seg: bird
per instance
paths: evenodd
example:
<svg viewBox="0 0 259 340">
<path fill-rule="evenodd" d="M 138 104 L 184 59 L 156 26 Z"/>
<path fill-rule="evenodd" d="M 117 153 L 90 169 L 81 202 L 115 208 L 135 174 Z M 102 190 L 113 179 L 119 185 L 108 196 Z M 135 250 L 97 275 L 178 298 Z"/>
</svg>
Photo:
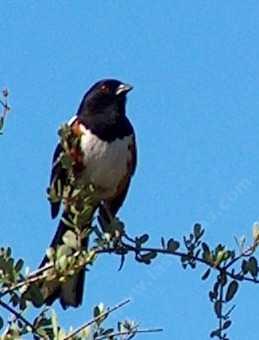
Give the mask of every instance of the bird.
<svg viewBox="0 0 259 340">
<path fill-rule="evenodd" d="M 126 107 L 127 95 L 134 87 L 116 79 L 104 79 L 95 83 L 85 94 L 74 117 L 68 123 L 72 132 L 79 137 L 80 157 L 76 158 L 75 177 L 86 185 L 93 185 L 95 189 L 95 195 L 99 200 L 95 210 L 99 209 L 99 215 L 105 220 L 116 215 L 125 200 L 132 178 L 135 172 L 137 161 L 137 152 L 135 132 L 131 123 L 126 114 Z M 85 274 L 84 267 L 65 282 L 57 282 L 53 285 L 43 285 L 42 290 L 45 304 L 50 305 L 59 298 L 61 306 L 65 309 L 71 306 L 76 307 L 82 305 Z M 62 143 L 58 143 L 54 153 L 49 188 L 56 188 L 59 182 L 62 190 L 67 181 L 68 173 L 61 163 L 60 156 L 64 151 Z M 50 247 L 55 249 L 59 245 L 63 244 L 62 237 L 69 228 L 64 221 L 68 214 L 64 206 L 63 213 Z M 52 219 L 57 217 L 61 207 L 61 200 L 50 202 Z M 40 265 L 41 268 L 49 261 L 46 255 Z M 85 237 L 81 244 L 87 247 L 89 238 Z"/>
</svg>

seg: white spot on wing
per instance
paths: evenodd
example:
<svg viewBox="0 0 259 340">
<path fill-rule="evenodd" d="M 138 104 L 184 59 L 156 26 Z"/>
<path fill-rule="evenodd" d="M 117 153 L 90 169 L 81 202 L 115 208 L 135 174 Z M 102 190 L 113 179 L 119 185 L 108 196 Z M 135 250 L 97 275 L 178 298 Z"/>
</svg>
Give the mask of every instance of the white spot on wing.
<svg viewBox="0 0 259 340">
<path fill-rule="evenodd" d="M 68 121 L 68 125 L 71 126 L 75 121 L 78 117 L 77 116 L 74 116 Z"/>
</svg>

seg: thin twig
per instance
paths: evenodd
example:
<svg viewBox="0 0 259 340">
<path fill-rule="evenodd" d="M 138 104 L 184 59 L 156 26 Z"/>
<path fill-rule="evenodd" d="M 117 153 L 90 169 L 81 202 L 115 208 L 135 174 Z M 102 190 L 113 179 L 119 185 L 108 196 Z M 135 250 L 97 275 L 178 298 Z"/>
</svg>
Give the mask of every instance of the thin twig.
<svg viewBox="0 0 259 340">
<path fill-rule="evenodd" d="M 0 300 L 0 304 L 3 308 L 7 310 L 17 318 L 15 319 L 18 319 L 22 321 L 28 328 L 29 326 L 29 331 L 34 332 L 32 333 L 36 334 L 42 338 L 42 335 L 39 335 L 33 324 L 25 318 L 19 313 L 14 309 L 4 302 L 5 301 Z"/>
<path fill-rule="evenodd" d="M 233 271 L 227 271 L 230 267 L 243 257 L 250 256 L 254 252 L 258 245 L 259 244 L 255 242 L 240 254 L 223 267 L 214 264 L 201 257 L 197 256 L 193 256 L 193 261 L 194 260 L 220 272 L 224 268 L 226 275 L 231 278 L 240 281 L 238 274 L 233 273 Z M 9 288 L 5 288 L 0 291 L 0 298 L 7 294 L 24 286 L 24 285 L 32 283 L 44 278 L 40 276 L 46 271 L 54 267 L 54 263 L 49 263 L 33 272 L 24 280 L 21 281 L 14 285 Z M 171 252 L 173 251 L 167 249 L 161 248 L 143 247 L 139 249 L 133 245 L 122 243 L 125 252 L 134 252 L 132 253 L 141 252 L 155 252 L 158 254 L 162 254 L 180 257 L 186 256 L 186 252 L 177 251 Z M 109 254 L 118 254 L 118 247 L 110 247 L 108 248 L 93 248 L 92 251 L 94 251 L 96 255 L 108 253 Z M 259 284 L 259 279 L 253 278 L 248 277 L 250 276 L 242 276 L 242 281 L 246 281 L 256 283 L 254 284 Z M 83 266 L 88 263 L 86 263 L 81 266 Z"/>
<path fill-rule="evenodd" d="M 159 254 L 163 254 L 180 257 L 185 256 L 187 256 L 185 252 L 176 251 L 172 252 L 172 251 L 166 249 L 156 248 L 146 247 L 142 247 L 140 250 L 135 247 L 127 245 L 126 249 L 128 253 L 129 252 L 134 252 L 138 251 L 145 252 L 155 252 Z M 213 269 L 218 271 L 221 272 L 222 268 L 218 265 L 215 266 L 215 264 L 210 262 L 206 260 L 201 257 L 194 256 L 191 258 L 200 263 L 208 266 Z M 102 249 L 98 249 L 96 250 L 96 254 L 100 254 L 109 253 L 109 254 L 116 253 L 116 249 L 111 247 L 111 248 Z M 250 281 L 255 283 L 259 283 L 259 279 L 250 278 L 246 276 L 242 277 L 242 281 Z M 236 275 L 229 271 L 226 271 L 226 275 L 236 280 L 237 280 L 241 281 L 236 277 Z"/>
<path fill-rule="evenodd" d="M 87 322 L 76 329 L 68 335 L 62 340 L 66 340 L 74 338 L 72 337 L 74 336 L 81 332 L 86 328 L 93 324 L 101 319 L 102 319 L 118 309 L 124 306 L 130 302 L 130 299 L 128 299 L 118 304 L 111 308 L 108 308 L 108 310 Z"/>
<path fill-rule="evenodd" d="M 1 98 L 0 101 L 0 103 L 3 107 L 4 111 L 3 112 L 3 117 L 5 118 L 6 113 L 10 110 L 10 108 L 8 104 L 7 98 L 9 94 L 9 91 L 6 89 L 5 88 L 2 92 L 2 94 L 5 99 L 4 102 Z"/>
<path fill-rule="evenodd" d="M 25 285 L 31 283 L 36 282 L 42 278 L 44 278 L 40 276 L 46 271 L 53 268 L 54 264 L 49 263 L 43 267 L 38 269 L 30 274 L 25 280 L 23 280 L 9 288 L 5 288 L 0 291 L 0 298 L 9 293 L 24 286 Z M 147 247 L 143 247 L 140 249 L 128 244 L 123 244 L 125 251 L 133 253 L 140 252 L 157 252 L 155 253 L 181 257 L 186 256 L 186 252 L 176 251 L 172 252 L 172 251 L 166 249 Z M 237 274 L 227 270 L 232 265 L 243 257 L 250 256 L 252 250 L 255 247 L 254 244 L 248 248 L 241 254 L 235 258 L 229 263 L 224 267 L 226 275 L 231 278 L 240 281 Z M 201 257 L 193 256 L 194 260 L 220 272 L 222 269 L 218 264 L 217 266 Z M 94 249 L 95 255 L 102 254 L 118 254 L 118 248 L 116 247 Z M 243 276 L 241 281 L 245 281 L 252 282 L 258 285 L 259 279 L 251 278 L 247 276 Z"/>
<path fill-rule="evenodd" d="M 46 271 L 54 267 L 54 265 L 52 264 L 47 264 L 46 266 L 42 267 L 37 270 L 33 272 L 25 279 L 12 286 L 9 288 L 5 288 L 1 290 L 0 295 L 1 298 L 7 294 L 11 293 L 11 292 L 20 288 L 30 283 L 37 282 L 41 277 L 40 275 L 44 273 Z"/>
<path fill-rule="evenodd" d="M 111 333 L 107 335 L 103 335 L 96 338 L 96 340 L 101 340 L 106 339 L 112 337 L 118 336 L 129 335 L 143 333 L 151 333 L 162 332 L 163 330 L 162 328 L 159 328 L 155 329 L 149 329 L 131 330 Z"/>
<path fill-rule="evenodd" d="M 255 241 L 253 244 L 243 251 L 236 257 L 228 263 L 225 267 L 225 269 L 227 269 L 242 258 L 244 257 L 248 257 L 252 255 L 256 250 L 258 246 L 258 241 Z"/>
<path fill-rule="evenodd" d="M 223 299 L 224 287 L 222 281 L 220 284 L 220 295 L 219 299 L 220 303 L 220 308 L 219 323 L 219 327 L 220 335 L 219 333 L 220 339 L 223 339 L 222 335 L 223 327 Z"/>
<path fill-rule="evenodd" d="M 7 109 L 8 107 L 0 98 L 0 103 L 3 107 L 3 108 Z"/>
<path fill-rule="evenodd" d="M 155 252 L 159 254 L 164 254 L 173 256 L 182 257 L 187 255 L 187 253 L 179 251 L 175 251 L 173 252 L 169 250 L 160 248 L 144 247 L 138 249 L 135 247 L 127 244 L 126 246 L 125 244 L 125 249 L 127 252 L 131 252 L 135 253 L 140 251 L 141 252 Z M 201 257 L 193 255 L 192 258 L 194 260 L 211 268 L 220 272 L 224 269 L 227 276 L 238 281 L 241 281 L 241 279 L 239 279 L 237 274 L 231 273 L 233 272 L 226 270 L 230 267 L 228 263 L 228 265 L 224 267 L 220 267 L 220 266 L 208 261 L 205 259 Z M 117 254 L 116 253 L 118 249 L 113 247 L 109 247 L 111 248 L 100 249 L 96 249 L 95 252 L 97 254 L 106 254 L 104 253 L 113 254 Z M 256 284 L 259 284 L 259 279 L 253 278 L 251 278 L 247 276 L 242 276 L 242 281 L 246 281 L 252 282 Z M 240 260 L 240 258 L 250 256 L 251 254 L 252 253 L 245 252 L 242 256 L 240 255 L 234 259 Z M 253 245 L 248 248 L 247 247 L 247 251 L 251 250 L 254 245 Z M 237 261 L 232 260 L 232 264 L 233 264 Z"/>
</svg>

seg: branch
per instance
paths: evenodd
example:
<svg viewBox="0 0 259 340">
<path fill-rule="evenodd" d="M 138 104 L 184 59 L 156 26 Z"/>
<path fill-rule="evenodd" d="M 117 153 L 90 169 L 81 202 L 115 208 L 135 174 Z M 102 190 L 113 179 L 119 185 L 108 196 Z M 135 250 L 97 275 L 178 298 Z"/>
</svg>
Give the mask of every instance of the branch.
<svg viewBox="0 0 259 340">
<path fill-rule="evenodd" d="M 255 251 L 258 245 L 258 240 L 255 240 L 251 246 L 250 246 L 246 249 L 242 251 L 241 251 L 240 255 L 237 256 L 225 266 L 225 269 L 227 269 L 234 265 L 237 262 L 242 258 L 244 257 L 248 257 L 252 255 Z"/>
<path fill-rule="evenodd" d="M 105 248 L 95 248 L 91 249 L 96 255 L 101 254 L 108 254 L 121 255 L 118 251 L 123 249 L 124 252 L 137 254 L 141 252 L 153 252 L 159 254 L 165 255 L 176 256 L 180 258 L 187 255 L 187 253 L 182 251 L 172 251 L 167 249 L 150 247 L 144 247 L 138 248 L 127 243 L 127 244 L 123 242 L 121 246 L 119 246 L 123 248 L 118 248 L 118 246 L 114 246 Z M 195 255 L 192 256 L 192 259 L 199 263 L 203 264 L 219 272 L 224 268 L 227 276 L 231 278 L 236 280 L 241 281 L 238 275 L 227 269 L 228 269 L 239 260 L 244 257 L 250 256 L 256 249 L 259 243 L 253 243 L 253 245 L 244 250 L 240 255 L 236 257 L 232 260 L 223 268 L 219 265 L 215 265 L 215 264 L 199 256 Z M 54 264 L 50 263 L 43 267 L 38 269 L 30 274 L 25 280 L 23 280 L 9 288 L 5 288 L 0 291 L 0 298 L 28 284 L 36 282 L 44 278 L 44 272 L 50 269 L 54 268 Z M 244 275 L 242 281 L 252 282 L 259 285 L 259 279 L 249 277 Z M 88 264 L 87 261 L 80 266 L 83 267 Z M 135 241 L 128 237 L 127 237 L 128 240 Z"/>
<path fill-rule="evenodd" d="M 31 273 L 28 277 L 29 278 L 24 279 L 16 284 L 12 286 L 9 288 L 5 288 L 1 290 L 0 294 L 0 298 L 24 286 L 25 285 L 39 281 L 41 278 L 41 274 L 42 274 L 46 271 L 54 267 L 54 265 L 52 264 L 48 264 L 43 267 L 42 267 Z"/>
<path fill-rule="evenodd" d="M 219 335 L 219 339 L 225 340 L 224 339 L 222 334 L 223 328 L 223 315 L 222 311 L 223 307 L 223 300 L 224 286 L 222 282 L 221 281 L 220 288 L 220 294 L 219 301 L 220 305 L 219 316 L 218 315 L 219 319 L 219 331 L 220 331 Z"/>
<path fill-rule="evenodd" d="M 118 332 L 111 333 L 107 335 L 99 336 L 96 339 L 96 340 L 100 340 L 108 338 L 108 339 L 117 336 L 129 335 L 143 333 L 151 333 L 162 332 L 163 330 L 162 328 L 158 328 L 156 329 L 147 329 L 133 330 Z"/>
<path fill-rule="evenodd" d="M 163 254 L 168 255 L 180 257 L 180 258 L 186 255 L 186 253 L 185 252 L 177 251 L 173 252 L 169 250 L 165 249 L 148 247 L 144 247 L 140 249 L 138 249 L 135 247 L 126 244 L 126 248 L 127 252 L 131 252 L 135 253 L 140 251 L 147 252 L 155 252 L 159 254 Z M 215 266 L 214 264 L 198 256 L 193 255 L 192 259 L 213 269 L 219 272 L 221 272 L 222 268 L 218 265 Z M 105 254 L 105 253 L 118 255 L 117 251 L 119 249 L 112 247 L 104 249 L 98 249 L 96 250 L 96 254 Z M 242 281 L 247 281 L 259 284 L 259 279 L 253 278 L 251 278 L 247 276 L 243 276 Z M 241 281 L 237 276 L 230 271 L 225 270 L 225 274 L 231 278 L 236 280 Z M 239 256 L 232 261 L 232 264 L 234 264 L 236 259 L 239 260 L 243 257 L 249 256 L 244 254 Z M 229 268 L 230 266 L 228 265 L 224 268 Z"/>
<path fill-rule="evenodd" d="M 109 315 L 113 312 L 124 306 L 130 302 L 130 299 L 128 299 L 118 304 L 113 307 L 108 309 L 106 312 L 102 313 L 96 317 L 87 322 L 75 330 L 65 337 L 64 338 L 63 340 L 68 340 L 73 338 L 73 336 L 74 336 L 81 332 L 86 328 L 103 318 Z"/>
<path fill-rule="evenodd" d="M 25 318 L 19 313 L 14 309 L 4 302 L 5 301 L 0 300 L 0 304 L 3 308 L 7 310 L 17 318 L 15 319 L 18 319 L 22 321 L 29 329 L 28 330 L 41 337 L 42 339 L 42 335 L 39 334 L 32 323 Z"/>
</svg>

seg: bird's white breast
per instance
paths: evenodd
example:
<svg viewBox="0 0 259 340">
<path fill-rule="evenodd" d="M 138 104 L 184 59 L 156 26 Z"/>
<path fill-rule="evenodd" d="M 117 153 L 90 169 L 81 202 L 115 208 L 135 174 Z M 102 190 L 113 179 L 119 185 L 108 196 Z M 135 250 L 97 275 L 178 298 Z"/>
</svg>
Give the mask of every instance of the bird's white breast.
<svg viewBox="0 0 259 340">
<path fill-rule="evenodd" d="M 132 155 L 129 149 L 129 145 L 132 144 L 132 136 L 127 136 L 122 139 L 117 139 L 111 142 L 102 141 L 88 129 L 83 128 L 81 138 L 81 149 L 84 154 L 84 159 L 85 169 L 83 177 L 86 182 L 92 183 L 99 192 L 102 193 L 102 199 L 108 198 L 113 196 L 122 179 L 128 174 L 128 164 L 131 160 Z"/>
</svg>

